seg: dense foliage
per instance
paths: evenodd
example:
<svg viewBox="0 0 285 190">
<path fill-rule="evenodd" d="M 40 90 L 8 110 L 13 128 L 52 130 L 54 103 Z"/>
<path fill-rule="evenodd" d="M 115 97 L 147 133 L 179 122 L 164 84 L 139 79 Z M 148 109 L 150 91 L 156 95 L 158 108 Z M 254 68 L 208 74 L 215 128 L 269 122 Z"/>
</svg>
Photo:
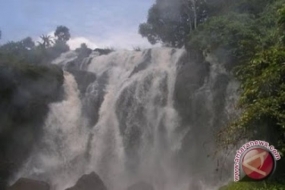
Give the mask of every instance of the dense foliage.
<svg viewBox="0 0 285 190">
<path fill-rule="evenodd" d="M 241 38 L 240 42 L 244 40 L 251 43 L 246 46 L 234 46 L 240 48 L 236 52 L 240 55 L 245 56 L 244 59 L 237 59 L 238 65 L 235 69 L 235 73 L 241 84 L 241 95 L 238 106 L 242 111 L 240 117 L 230 126 L 224 129 L 220 136 L 221 143 L 225 145 L 232 144 L 237 144 L 241 139 L 250 138 L 262 138 L 276 145 L 280 152 L 285 154 L 285 109 L 284 105 L 285 95 L 285 82 L 284 78 L 285 74 L 285 49 L 283 40 L 284 38 L 284 1 L 280 0 L 268 5 L 268 6 L 258 19 L 254 20 L 253 26 L 260 25 L 259 30 L 252 35 L 256 38 L 250 38 L 249 41 L 245 38 Z"/>
<path fill-rule="evenodd" d="M 24 39 L 17 42 L 8 42 L 0 46 L 0 51 L 1 59 L 5 59 L 10 60 L 38 65 L 47 64 L 52 60 L 59 56 L 62 53 L 69 51 L 69 47 L 66 43 L 70 36 L 69 29 L 64 26 L 58 26 L 55 33 L 56 39 L 54 40 L 51 36 L 45 35 L 40 36 L 41 40 L 37 44 L 33 41 L 31 37 L 24 38 Z"/>
<path fill-rule="evenodd" d="M 245 23 L 249 25 L 246 21 L 250 20 L 249 16 L 235 15 L 231 13 L 242 13 L 250 15 L 252 17 L 256 17 L 261 12 L 268 3 L 272 2 L 272 0 L 241 0 L 237 1 L 233 0 L 213 0 L 209 1 L 205 0 L 156 0 L 156 2 L 149 10 L 147 21 L 139 26 L 139 32 L 142 36 L 147 38 L 149 42 L 153 44 L 157 43 L 161 43 L 166 46 L 177 47 L 185 46 L 189 42 L 188 35 L 194 33 L 198 28 L 200 36 L 207 37 L 202 31 L 207 32 L 207 31 L 200 27 L 204 23 L 210 24 L 214 27 L 211 31 L 210 27 L 203 26 L 210 29 L 208 32 L 212 32 L 212 30 L 220 35 L 223 34 L 223 28 L 231 29 L 227 25 L 231 19 L 234 19 L 233 27 L 235 27 L 239 24 Z M 215 37 L 214 33 L 210 38 Z M 245 18 L 247 20 L 241 20 Z M 244 28 L 242 27 L 238 29 Z"/>
<path fill-rule="evenodd" d="M 206 8 L 206 4 L 204 0 L 183 0 L 173 1 L 161 0 L 157 0 L 155 4 L 151 8 L 148 14 L 148 18 L 146 23 L 142 23 L 139 28 L 139 32 L 142 36 L 147 38 L 151 44 L 162 43 L 167 46 L 178 47 L 182 47 L 185 43 L 188 34 L 198 26 L 201 23 L 207 18 L 205 12 Z"/>
<path fill-rule="evenodd" d="M 285 189 L 285 185 L 284 184 L 276 183 L 256 182 L 241 182 L 237 183 L 231 183 L 228 185 L 220 188 L 219 190 L 271 190 L 283 190 Z"/>
<path fill-rule="evenodd" d="M 54 32 L 54 36 L 58 37 L 57 38 L 57 40 L 61 41 L 65 41 L 65 42 L 69 40 L 71 35 L 70 34 L 69 29 L 65 26 L 58 26 L 56 29 L 55 34 Z"/>
</svg>

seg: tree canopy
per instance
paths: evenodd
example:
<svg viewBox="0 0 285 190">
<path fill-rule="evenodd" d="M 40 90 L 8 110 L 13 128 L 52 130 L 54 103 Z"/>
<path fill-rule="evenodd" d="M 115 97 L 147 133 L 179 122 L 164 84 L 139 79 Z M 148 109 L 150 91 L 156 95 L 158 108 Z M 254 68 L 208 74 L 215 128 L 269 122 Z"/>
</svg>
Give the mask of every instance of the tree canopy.
<svg viewBox="0 0 285 190">
<path fill-rule="evenodd" d="M 40 46 L 44 48 L 48 48 L 52 46 L 51 45 L 55 42 L 51 39 L 53 38 L 49 35 L 43 35 L 39 38 L 41 38 L 42 42 L 39 42 Z"/>
<path fill-rule="evenodd" d="M 0 55 L 1 59 L 7 59 L 13 62 L 18 62 L 34 64 L 47 64 L 61 54 L 70 50 L 69 46 L 66 43 L 66 41 L 70 36 L 68 28 L 64 26 L 58 26 L 57 29 L 57 39 L 55 40 L 49 35 L 40 35 L 41 40 L 36 45 L 31 37 L 27 37 L 19 41 L 15 42 L 11 41 L 4 44 L 0 47 Z"/>
<path fill-rule="evenodd" d="M 230 138 L 223 138 L 227 144 L 237 143 L 241 139 L 246 138 L 250 138 L 258 136 L 269 141 L 277 146 L 281 153 L 285 153 L 285 107 L 284 103 L 285 99 L 285 82 L 284 78 L 285 74 L 285 50 L 284 35 L 285 13 L 284 1 L 279 1 L 268 7 L 266 17 L 268 18 L 270 10 L 272 15 L 271 18 L 274 19 L 272 27 L 272 31 L 268 30 L 267 33 L 271 42 L 272 43 L 264 43 L 256 41 L 255 46 L 261 46 L 254 55 L 250 56 L 246 64 L 239 65 L 236 69 L 236 75 L 241 83 L 241 95 L 238 106 L 242 110 L 243 110 L 241 115 L 230 127 L 226 128 L 222 134 L 232 137 Z M 257 133 L 252 133 L 253 131 L 257 131 Z"/>
<path fill-rule="evenodd" d="M 206 10 L 205 4 L 205 0 L 183 0 L 173 1 L 161 0 L 157 0 L 155 4 L 151 7 L 148 13 L 148 18 L 146 23 L 140 24 L 139 29 L 139 33 L 144 37 L 146 37 L 151 44 L 162 43 L 167 46 L 178 47 L 182 47 L 185 43 L 187 36 L 192 30 L 196 29 L 197 25 L 203 22 L 206 18 L 205 10 Z"/>
<path fill-rule="evenodd" d="M 57 27 L 55 32 L 54 35 L 56 38 L 57 36 L 57 40 L 64 41 L 66 42 L 67 41 L 70 39 L 70 34 L 69 29 L 65 26 L 61 26 L 63 25 Z"/>
<path fill-rule="evenodd" d="M 209 1 L 205 0 L 156 0 L 156 2 L 149 10 L 147 20 L 145 23 L 140 24 L 139 29 L 139 33 L 144 37 L 148 39 L 151 44 L 161 43 L 166 46 L 176 47 L 180 48 L 188 43 L 188 37 L 197 29 L 199 25 L 217 16 L 222 15 L 226 18 L 226 14 L 231 13 L 242 13 L 254 16 L 258 16 L 258 15 L 266 6 L 266 5 L 275 0 L 242 0 L 238 1 L 232 0 L 213 0 Z"/>
</svg>

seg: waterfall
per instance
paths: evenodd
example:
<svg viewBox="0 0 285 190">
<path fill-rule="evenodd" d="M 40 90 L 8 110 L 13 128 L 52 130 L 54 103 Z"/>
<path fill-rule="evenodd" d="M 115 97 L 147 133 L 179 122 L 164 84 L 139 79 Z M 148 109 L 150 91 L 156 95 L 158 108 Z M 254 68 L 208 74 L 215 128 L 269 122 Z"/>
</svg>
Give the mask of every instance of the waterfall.
<svg viewBox="0 0 285 190">
<path fill-rule="evenodd" d="M 94 138 L 92 150 L 91 169 L 93 165 L 96 172 L 97 170 L 105 180 L 115 185 L 110 187 L 111 189 L 122 188 L 126 185 L 140 179 L 157 183 L 165 184 L 170 189 L 174 189 L 166 183 L 172 181 L 171 178 L 175 178 L 175 173 L 172 168 L 171 157 L 179 146 L 180 140 L 176 137 L 175 130 L 179 122 L 179 118 L 173 106 L 173 97 L 176 74 L 176 65 L 184 51 L 180 50 L 166 49 L 163 51 L 157 49 L 152 51 L 147 51 L 143 53 L 138 52 L 134 53 L 129 51 L 114 53 L 108 56 L 100 56 L 93 59 L 88 69 L 90 71 L 95 72 L 98 77 L 107 72 L 109 79 L 106 88 L 105 96 L 99 113 L 100 117 L 98 122 L 93 130 Z M 166 182 L 160 181 L 164 179 Z"/>
<path fill-rule="evenodd" d="M 218 82 L 223 82 L 225 73 L 214 70 L 202 72 L 202 64 L 189 63 L 188 58 L 185 63 L 186 51 L 182 49 L 162 48 L 155 48 L 142 51 L 134 51 L 122 50 L 113 52 L 107 55 L 91 55 L 82 63 L 76 65 L 77 69 L 83 69 L 96 75 L 96 80 L 90 84 L 84 94 L 80 94 L 76 81 L 71 73 L 65 72 L 64 92 L 66 96 L 63 102 L 50 104 L 50 110 L 44 126 L 44 132 L 41 143 L 35 146 L 33 153 L 14 178 L 27 177 L 49 181 L 54 190 L 62 190 L 73 185 L 81 175 L 94 171 L 102 178 L 109 190 L 124 190 L 130 185 L 138 181 L 145 181 L 153 185 L 156 190 L 188 190 L 196 182 L 198 186 L 206 175 L 214 175 L 213 161 L 208 160 L 206 153 L 201 153 L 204 141 L 212 138 L 210 130 L 213 126 L 222 124 L 216 117 L 223 118 L 222 110 L 233 111 L 229 106 L 235 100 L 229 99 L 236 90 L 231 81 L 222 84 L 223 88 L 215 91 Z M 69 53 L 65 60 L 64 55 L 53 63 L 66 66 L 71 54 L 74 60 L 74 53 Z M 99 117 L 90 128 L 87 123 L 86 110 L 90 110 L 87 117 Z M 185 65 L 189 66 L 186 76 L 190 75 L 192 78 L 180 80 L 181 76 L 178 72 L 183 72 Z M 216 99 L 221 93 L 225 97 L 222 105 L 216 106 Z M 189 93 L 182 97 L 185 102 L 179 104 L 181 91 Z M 206 189 L 206 185 L 195 188 Z M 199 168 L 202 172 L 196 172 Z"/>
<path fill-rule="evenodd" d="M 81 156 L 86 148 L 88 131 L 84 127 L 84 122 L 81 118 L 81 102 L 79 98 L 79 93 L 75 79 L 71 74 L 64 72 L 64 81 L 65 101 L 49 104 L 50 110 L 43 127 L 44 128 L 44 132 L 41 143 L 36 146 L 31 155 L 23 167 L 17 174 L 15 178 L 16 179 L 20 177 L 28 177 L 51 182 L 54 189 L 63 189 L 72 185 L 78 178 L 75 171 L 78 170 L 83 173 L 83 165 Z"/>
</svg>

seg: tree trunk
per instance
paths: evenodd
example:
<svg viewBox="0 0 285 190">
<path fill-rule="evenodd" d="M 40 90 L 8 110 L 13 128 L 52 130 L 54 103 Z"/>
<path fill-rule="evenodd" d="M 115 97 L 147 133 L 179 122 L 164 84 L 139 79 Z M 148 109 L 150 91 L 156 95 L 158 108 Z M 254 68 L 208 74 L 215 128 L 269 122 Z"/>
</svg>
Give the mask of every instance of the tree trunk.
<svg viewBox="0 0 285 190">
<path fill-rule="evenodd" d="M 191 0 L 192 4 L 192 8 L 194 16 L 194 31 L 197 27 L 197 17 L 196 4 L 196 0 Z"/>
<path fill-rule="evenodd" d="M 183 6 L 187 7 L 187 11 L 186 12 L 188 18 L 190 33 L 193 29 L 192 28 L 192 13 L 191 15 L 192 11 L 192 8 L 190 4 L 189 0 L 183 0 Z"/>
</svg>

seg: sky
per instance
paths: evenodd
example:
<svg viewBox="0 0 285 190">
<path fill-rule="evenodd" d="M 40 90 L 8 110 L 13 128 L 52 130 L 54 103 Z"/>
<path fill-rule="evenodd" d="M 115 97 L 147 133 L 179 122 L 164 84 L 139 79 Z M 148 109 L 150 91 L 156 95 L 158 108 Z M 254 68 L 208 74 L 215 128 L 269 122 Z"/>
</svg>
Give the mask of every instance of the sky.
<svg viewBox="0 0 285 190">
<path fill-rule="evenodd" d="M 107 47 L 131 49 L 135 47 L 139 47 L 146 48 L 151 46 L 146 39 L 141 37 L 138 33 L 138 28 L 139 24 L 146 21 L 148 10 L 156 0 L 0 0 L 0 30 L 2 30 L 2 38 L 0 43 L 4 43 L 8 41 L 17 41 L 29 36 L 37 41 L 42 34 L 52 34 L 58 25 L 63 25 L 69 28 L 72 37 L 68 43 L 72 50 L 82 43 L 86 43 L 91 48 L 102 48 Z"/>
</svg>

